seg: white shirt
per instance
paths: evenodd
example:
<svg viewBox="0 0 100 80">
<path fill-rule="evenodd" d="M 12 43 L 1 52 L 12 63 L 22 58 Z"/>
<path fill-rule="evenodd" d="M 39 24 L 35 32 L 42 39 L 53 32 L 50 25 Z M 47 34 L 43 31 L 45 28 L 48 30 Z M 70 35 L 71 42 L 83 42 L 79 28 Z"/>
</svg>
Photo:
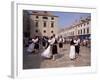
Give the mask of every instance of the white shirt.
<svg viewBox="0 0 100 80">
<path fill-rule="evenodd" d="M 76 40 L 74 40 L 74 42 L 76 46 L 80 43 L 80 39 Z"/>
<path fill-rule="evenodd" d="M 38 38 L 34 39 L 31 40 L 35 43 L 38 42 Z"/>
<path fill-rule="evenodd" d="M 53 39 L 49 39 L 48 41 L 51 45 L 55 43 L 55 38 L 51 38 Z"/>
<path fill-rule="evenodd" d="M 60 38 L 58 42 L 60 42 L 58 43 L 62 42 L 62 38 Z"/>
</svg>

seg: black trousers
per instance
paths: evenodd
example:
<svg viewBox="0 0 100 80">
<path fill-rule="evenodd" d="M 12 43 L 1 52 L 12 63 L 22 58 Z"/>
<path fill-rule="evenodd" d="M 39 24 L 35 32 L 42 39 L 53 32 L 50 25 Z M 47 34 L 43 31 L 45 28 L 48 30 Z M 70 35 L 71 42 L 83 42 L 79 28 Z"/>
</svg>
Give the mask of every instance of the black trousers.
<svg viewBox="0 0 100 80">
<path fill-rule="evenodd" d="M 78 45 L 76 46 L 75 47 L 75 51 L 78 55 L 79 54 L 80 48 L 80 46 Z"/>
</svg>

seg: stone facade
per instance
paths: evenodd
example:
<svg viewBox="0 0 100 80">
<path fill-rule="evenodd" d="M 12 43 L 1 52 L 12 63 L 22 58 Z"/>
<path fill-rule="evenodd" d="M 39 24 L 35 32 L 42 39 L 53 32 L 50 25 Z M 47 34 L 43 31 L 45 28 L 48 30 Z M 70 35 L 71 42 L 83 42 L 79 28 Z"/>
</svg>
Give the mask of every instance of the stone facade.
<svg viewBox="0 0 100 80">
<path fill-rule="evenodd" d="M 51 12 L 43 11 L 38 12 L 40 11 L 33 11 L 30 15 L 30 37 L 32 38 L 34 36 L 48 36 L 49 37 L 53 35 L 54 33 L 56 35 L 58 31 L 58 27 L 57 29 L 58 25 L 57 27 L 58 16 L 51 15 L 53 14 Z"/>
<path fill-rule="evenodd" d="M 70 37 L 70 38 L 74 36 L 85 36 L 89 35 L 90 37 L 91 31 L 91 20 L 90 16 L 87 17 L 83 19 L 80 19 L 80 20 L 74 23 L 74 24 L 67 28 L 63 29 L 59 32 L 59 35 L 62 35 L 64 37 Z"/>
</svg>

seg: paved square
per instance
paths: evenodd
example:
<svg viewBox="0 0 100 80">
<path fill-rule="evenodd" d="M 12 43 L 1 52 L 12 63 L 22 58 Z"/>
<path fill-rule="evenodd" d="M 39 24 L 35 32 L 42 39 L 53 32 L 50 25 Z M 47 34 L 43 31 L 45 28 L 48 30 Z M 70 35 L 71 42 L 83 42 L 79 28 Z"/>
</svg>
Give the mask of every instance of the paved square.
<svg viewBox="0 0 100 80">
<path fill-rule="evenodd" d="M 69 55 L 70 45 L 68 44 L 64 44 L 63 49 L 60 50 L 58 46 L 58 48 L 59 52 L 58 50 L 59 54 L 56 56 L 56 60 L 49 59 L 45 59 L 42 57 L 41 56 L 41 51 L 37 54 L 29 54 L 28 56 L 28 52 L 27 54 L 25 50 L 24 51 L 23 55 L 24 53 L 23 60 L 23 69 L 29 69 L 44 68 L 50 68 L 65 67 L 77 67 L 86 66 L 90 66 L 91 64 L 91 52 L 90 48 L 84 47 L 81 46 L 80 49 L 80 56 L 79 56 L 74 60 L 70 60 Z"/>
</svg>

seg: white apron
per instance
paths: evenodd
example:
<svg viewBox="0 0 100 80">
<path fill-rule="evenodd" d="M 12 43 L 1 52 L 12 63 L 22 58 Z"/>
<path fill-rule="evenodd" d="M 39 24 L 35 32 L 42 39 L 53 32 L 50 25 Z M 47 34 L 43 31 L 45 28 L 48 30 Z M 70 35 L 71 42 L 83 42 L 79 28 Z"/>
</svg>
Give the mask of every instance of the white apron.
<svg viewBox="0 0 100 80">
<path fill-rule="evenodd" d="M 76 58 L 75 57 L 75 46 L 71 45 L 70 48 L 69 58 L 72 59 Z"/>
<path fill-rule="evenodd" d="M 34 49 L 34 43 L 31 43 L 27 49 L 27 52 L 32 52 Z"/>
<path fill-rule="evenodd" d="M 50 49 L 50 44 L 47 49 L 42 53 L 41 52 L 41 56 L 45 57 L 46 58 L 51 58 L 52 55 Z"/>
</svg>

